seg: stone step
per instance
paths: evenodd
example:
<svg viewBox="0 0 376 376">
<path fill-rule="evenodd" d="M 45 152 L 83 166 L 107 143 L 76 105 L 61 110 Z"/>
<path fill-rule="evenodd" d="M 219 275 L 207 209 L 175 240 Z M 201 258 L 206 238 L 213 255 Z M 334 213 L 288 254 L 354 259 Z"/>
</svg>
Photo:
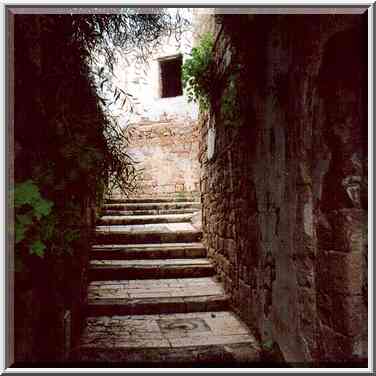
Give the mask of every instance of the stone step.
<svg viewBox="0 0 376 376">
<path fill-rule="evenodd" d="M 221 310 L 229 308 L 229 297 L 225 294 L 220 296 L 196 297 L 197 296 L 177 298 L 179 297 L 146 298 L 138 299 L 110 299 L 93 301 L 95 300 L 89 300 L 86 313 L 90 316 L 110 315 L 134 315 L 153 314 L 176 313 L 211 311 Z"/>
<path fill-rule="evenodd" d="M 152 198 L 148 197 L 144 198 L 110 198 L 105 201 L 106 204 L 132 203 L 157 203 L 180 202 L 200 202 L 199 197 L 200 199 L 200 195 L 196 195 L 198 196 L 175 197 L 158 197 Z"/>
<path fill-rule="evenodd" d="M 198 202 L 192 201 L 194 202 L 164 202 L 136 203 L 124 203 L 104 204 L 102 208 L 104 211 L 109 210 L 137 211 L 138 210 L 156 210 L 179 209 L 195 209 L 199 210 L 201 208 L 201 204 Z"/>
<path fill-rule="evenodd" d="M 88 314 L 92 316 L 105 315 L 134 314 L 154 314 L 214 311 L 227 309 L 229 305 L 229 300 L 223 289 L 222 285 L 213 277 L 199 277 L 197 278 L 179 278 L 175 279 L 169 278 L 162 279 L 136 280 L 114 280 L 100 281 L 96 280 L 89 283 L 88 294 Z"/>
<path fill-rule="evenodd" d="M 193 214 L 190 213 L 186 214 L 175 214 L 153 215 L 136 215 L 138 216 L 130 215 L 110 215 L 102 216 L 97 222 L 98 225 L 120 225 L 143 224 L 166 223 L 172 223 L 189 222 Z"/>
<path fill-rule="evenodd" d="M 132 216 L 143 216 L 160 215 L 183 214 L 190 214 L 192 215 L 198 211 L 198 209 L 192 208 L 185 208 L 181 209 L 172 209 L 150 210 L 138 210 L 134 211 L 130 210 L 125 211 L 123 210 L 114 210 L 110 209 L 102 210 L 102 215 L 105 216 L 125 216 L 123 215 Z"/>
<path fill-rule="evenodd" d="M 89 280 L 134 279 L 147 279 L 170 278 L 184 278 L 205 277 L 214 275 L 215 273 L 212 263 L 207 258 L 197 258 L 193 259 L 162 259 L 148 260 L 91 260 L 89 267 Z"/>
<path fill-rule="evenodd" d="M 176 314 L 131 316 L 112 316 L 90 317 L 86 318 L 86 325 L 79 346 L 73 350 L 72 359 L 81 362 L 108 365 L 118 364 L 123 366 L 136 365 L 149 365 L 170 366 L 175 365 L 195 366 L 208 364 L 214 366 L 233 365 L 246 365 L 255 367 L 261 361 L 261 350 L 255 338 L 234 313 L 227 311 L 213 312 L 181 313 Z"/>
<path fill-rule="evenodd" d="M 155 201 L 168 199 L 169 200 L 192 198 L 199 198 L 201 195 L 199 191 L 185 191 L 187 192 L 164 193 L 154 194 L 134 193 L 127 196 L 120 194 L 111 194 L 106 197 L 106 199 L 115 200 L 126 200 L 130 199 L 143 200 L 151 200 Z"/>
<path fill-rule="evenodd" d="M 100 260 L 137 259 L 160 259 L 183 258 L 199 258 L 206 257 L 206 250 L 202 244 L 203 243 L 164 243 L 160 244 L 150 244 L 128 245 L 96 245 L 92 247 L 91 256 L 92 259 Z"/>
<path fill-rule="evenodd" d="M 196 242 L 200 241 L 202 237 L 202 232 L 196 229 L 189 223 L 169 223 L 167 224 L 156 224 L 134 225 L 119 225 L 97 226 L 95 235 L 96 244 L 136 244 L 145 243 Z"/>
</svg>

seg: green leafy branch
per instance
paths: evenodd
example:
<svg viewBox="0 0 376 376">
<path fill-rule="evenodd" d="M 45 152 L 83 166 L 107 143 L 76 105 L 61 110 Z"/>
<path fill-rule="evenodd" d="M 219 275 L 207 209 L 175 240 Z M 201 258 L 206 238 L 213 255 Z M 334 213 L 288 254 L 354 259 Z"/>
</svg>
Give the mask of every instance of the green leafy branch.
<svg viewBox="0 0 376 376">
<path fill-rule="evenodd" d="M 14 191 L 15 223 L 15 241 L 16 245 L 26 242 L 30 253 L 43 257 L 46 247 L 45 243 L 41 240 L 51 237 L 53 225 L 52 223 L 48 226 L 43 226 L 45 231 L 42 232 L 42 221 L 50 215 L 53 204 L 51 201 L 42 198 L 37 185 L 31 180 L 26 180 L 28 181 L 16 184 Z"/>
<path fill-rule="evenodd" d="M 202 36 L 198 47 L 192 49 L 191 58 L 186 60 L 182 67 L 182 80 L 189 102 L 193 100 L 197 102 L 202 110 L 207 110 L 210 104 L 209 97 L 210 89 L 212 82 L 212 78 L 210 74 L 210 67 L 213 61 L 213 55 L 214 39 L 212 33 L 207 33 Z"/>
</svg>

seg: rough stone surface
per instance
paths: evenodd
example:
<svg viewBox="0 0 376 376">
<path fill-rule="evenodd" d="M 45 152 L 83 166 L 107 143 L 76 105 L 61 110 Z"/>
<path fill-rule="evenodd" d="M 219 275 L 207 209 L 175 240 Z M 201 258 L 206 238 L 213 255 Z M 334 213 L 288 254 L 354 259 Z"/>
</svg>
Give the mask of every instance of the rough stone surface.
<svg viewBox="0 0 376 376">
<path fill-rule="evenodd" d="M 227 361 L 239 364 L 252 364 L 260 361 L 260 349 L 258 343 L 249 330 L 232 312 L 213 312 L 155 315 L 120 316 L 88 318 L 86 327 L 79 350 L 81 354 L 81 360 L 88 361 L 110 362 L 114 361 L 132 363 L 132 358 L 128 350 L 139 350 L 138 359 L 139 363 L 168 362 L 184 363 L 189 362 L 195 364 L 200 363 L 199 352 L 205 353 L 208 346 L 214 346 L 209 357 L 202 356 L 201 361 L 223 362 L 223 353 L 229 352 L 232 356 L 227 356 Z M 187 352 L 185 356 L 178 350 L 183 348 Z M 196 352 L 191 352 L 193 346 Z M 120 353 L 121 349 L 121 357 L 115 355 Z M 105 357 L 100 356 L 107 353 Z"/>
<path fill-rule="evenodd" d="M 186 222 L 187 223 L 167 223 L 135 225 L 117 225 L 97 226 L 95 235 L 97 244 L 113 244 L 124 243 L 135 244 L 139 243 L 178 242 L 198 242 L 201 238 L 201 231 L 196 230 L 191 224 Z"/>
<path fill-rule="evenodd" d="M 202 229 L 202 214 L 201 210 L 194 214 L 193 214 L 190 220 L 193 227 L 201 231 Z"/>
<path fill-rule="evenodd" d="M 198 133 L 197 122 L 198 106 L 193 102 L 188 102 L 185 93 L 175 93 L 176 96 L 164 96 L 161 62 L 174 57 L 181 56 L 183 63 L 189 56 L 193 41 L 192 31 L 185 27 L 177 41 L 173 34 L 163 36 L 155 46 L 154 42 L 146 59 L 141 59 L 136 51 L 124 53 L 116 51 L 116 62 L 114 66 L 115 77 L 111 80 L 118 88 L 125 88 L 130 95 L 122 108 L 113 110 L 119 124 L 129 129 L 130 143 L 127 152 L 137 163 L 139 174 L 137 181 L 138 185 L 136 196 L 144 194 L 149 197 L 156 194 L 179 195 L 197 191 L 199 179 L 199 172 L 197 155 L 198 147 Z M 166 79 L 174 80 L 173 76 Z"/>
<path fill-rule="evenodd" d="M 110 210 L 123 210 L 128 211 L 143 210 L 176 209 L 192 208 L 199 209 L 201 205 L 199 202 L 194 201 L 192 202 L 163 202 L 149 203 L 151 202 L 145 203 L 117 203 L 107 204 L 103 205 L 103 211 Z"/>
<path fill-rule="evenodd" d="M 204 277 L 213 275 L 214 271 L 212 263 L 207 258 L 203 259 L 196 258 L 194 259 L 189 259 L 150 260 L 92 260 L 90 263 L 90 269 L 89 278 L 92 280 L 100 280 L 112 278 L 117 279 L 141 279 L 191 277 Z"/>
<path fill-rule="evenodd" d="M 142 194 L 154 195 L 157 194 L 183 194 L 198 191 L 199 181 L 199 168 L 197 156 L 198 150 L 198 135 L 197 120 L 188 119 L 181 119 L 169 116 L 157 122 L 140 122 L 135 124 L 130 146 L 127 152 L 138 162 L 137 167 L 139 171 L 137 195 Z"/>
<path fill-rule="evenodd" d="M 127 259 L 131 259 L 135 260 L 140 259 L 158 259 L 181 258 L 206 257 L 206 251 L 202 244 L 203 243 L 162 243 L 160 244 L 112 245 L 114 244 L 106 245 L 97 245 L 92 247 L 91 258 L 98 260 L 102 259 L 106 260 Z"/>
<path fill-rule="evenodd" d="M 112 215 L 119 216 L 125 216 L 123 215 L 132 216 L 152 216 L 157 215 L 188 214 L 192 214 L 196 212 L 197 212 L 197 208 L 182 208 L 174 209 L 168 208 L 170 209 L 156 209 L 134 210 L 136 211 L 130 210 L 125 211 L 123 210 L 118 210 L 108 209 L 103 212 L 108 216 Z M 137 221 L 137 218 L 135 218 L 134 221 Z"/>
<path fill-rule="evenodd" d="M 192 219 L 193 214 L 165 214 L 163 215 L 145 215 L 131 216 L 125 215 L 121 216 L 102 216 L 98 224 L 101 225 L 112 225 L 116 224 L 121 225 L 137 224 L 158 223 L 172 223 L 185 222 Z"/>
<path fill-rule="evenodd" d="M 361 342 L 359 336 L 367 322 L 367 244 L 366 240 L 367 194 L 366 63 L 363 15 L 235 16 L 225 15 L 215 29 L 216 40 L 212 81 L 215 86 L 212 93 L 210 114 L 202 114 L 199 156 L 201 167 L 202 226 L 204 243 L 235 309 L 248 324 L 256 329 L 264 343 L 271 340 L 277 342 L 287 362 L 350 361 L 359 357 Z M 215 129 L 214 153 L 210 161 L 207 156 L 207 135 L 210 127 Z M 223 106 L 224 99 L 230 102 L 234 114 Z M 231 103 L 230 89 L 235 90 L 236 100 Z"/>
<path fill-rule="evenodd" d="M 95 281 L 91 282 L 89 286 L 88 297 L 90 299 L 138 298 L 143 297 L 149 297 L 153 298 L 164 297 L 175 297 L 204 296 L 223 295 L 224 291 L 222 285 L 213 278 L 205 277 L 207 278 L 191 278 L 138 280 L 105 281 L 106 283 Z"/>
</svg>

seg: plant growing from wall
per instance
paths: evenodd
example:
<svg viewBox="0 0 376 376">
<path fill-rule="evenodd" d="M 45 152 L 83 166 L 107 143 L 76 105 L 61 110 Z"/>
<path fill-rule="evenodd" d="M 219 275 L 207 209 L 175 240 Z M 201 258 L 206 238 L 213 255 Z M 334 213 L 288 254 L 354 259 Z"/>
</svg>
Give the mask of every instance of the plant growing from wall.
<svg viewBox="0 0 376 376">
<path fill-rule="evenodd" d="M 205 33 L 202 37 L 199 43 L 198 47 L 193 48 L 191 54 L 192 57 L 185 61 L 182 67 L 182 81 L 188 97 L 188 101 L 196 101 L 199 105 L 201 110 L 208 110 L 210 103 L 210 90 L 212 83 L 212 78 L 210 72 L 210 68 L 213 61 L 213 55 L 214 39 L 212 33 Z"/>
<path fill-rule="evenodd" d="M 38 186 L 31 180 L 16 184 L 14 191 L 15 223 L 15 244 L 18 245 L 24 243 L 30 254 L 35 254 L 38 256 L 43 256 L 46 246 L 45 241 L 51 237 L 51 219 L 46 221 L 50 214 L 53 204 L 54 203 L 41 197 Z M 44 231 L 42 233 L 42 227 Z"/>
</svg>

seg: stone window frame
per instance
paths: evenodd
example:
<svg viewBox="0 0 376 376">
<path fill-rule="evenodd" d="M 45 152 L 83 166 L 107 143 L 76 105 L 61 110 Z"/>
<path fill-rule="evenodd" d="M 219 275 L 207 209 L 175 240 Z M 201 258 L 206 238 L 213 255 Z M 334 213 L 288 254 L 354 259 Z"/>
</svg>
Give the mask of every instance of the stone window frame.
<svg viewBox="0 0 376 376">
<path fill-rule="evenodd" d="M 183 63 L 183 55 L 182 53 L 178 53 L 176 54 L 170 55 L 157 58 L 158 68 L 158 78 L 159 76 L 158 83 L 158 98 L 161 99 L 175 98 L 178 97 L 183 96 L 183 87 L 180 95 L 173 97 L 163 97 L 163 83 L 162 74 L 161 63 L 168 61 L 173 60 L 181 59 L 182 65 Z"/>
</svg>

